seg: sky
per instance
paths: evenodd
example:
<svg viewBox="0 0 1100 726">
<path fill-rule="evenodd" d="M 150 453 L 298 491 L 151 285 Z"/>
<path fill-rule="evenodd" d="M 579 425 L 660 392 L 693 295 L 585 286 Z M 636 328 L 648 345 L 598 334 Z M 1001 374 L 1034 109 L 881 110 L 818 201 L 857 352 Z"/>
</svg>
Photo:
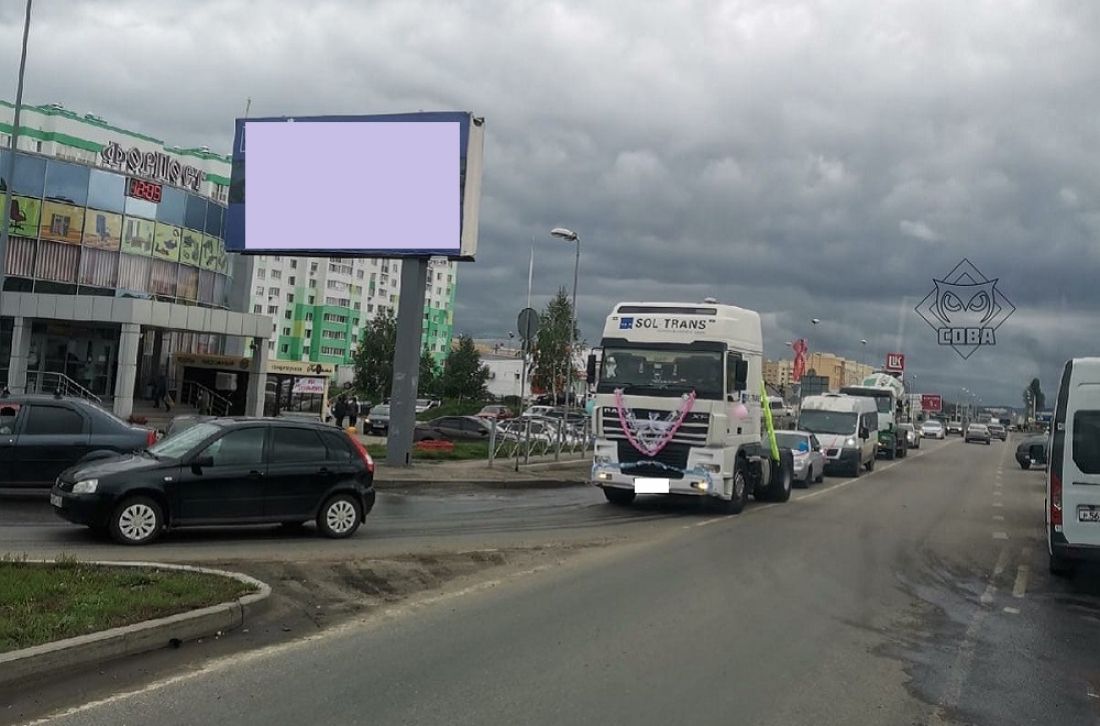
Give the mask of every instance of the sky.
<svg viewBox="0 0 1100 726">
<path fill-rule="evenodd" d="M 177 144 L 228 151 L 236 119 L 250 98 L 252 116 L 462 110 L 484 117 L 486 137 L 478 256 L 458 270 L 455 332 L 505 338 L 527 300 L 528 258 L 535 249 L 533 303 L 536 308 L 573 280 L 573 247 L 547 234 L 556 225 L 576 230 L 581 240 L 578 309 L 583 339 L 598 344 L 605 315 L 621 300 L 699 301 L 708 296 L 762 313 L 766 357 L 784 357 L 786 341 L 805 336 L 810 347 L 880 365 L 887 352 L 904 352 L 914 389 L 956 399 L 964 386 L 990 404 L 1020 405 L 1022 389 L 1036 376 L 1051 397 L 1066 358 L 1099 354 L 1100 174 L 1100 4 L 1067 0 L 837 0 L 833 2 L 531 1 L 315 0 L 38 0 L 34 6 L 24 100 L 33 104 L 53 102 Z M 963 359 L 919 317 L 914 307 L 965 258 L 1017 309 L 996 331 L 996 343 Z M 0 97 L 14 99 L 23 3 L 0 2 Z"/>
</svg>

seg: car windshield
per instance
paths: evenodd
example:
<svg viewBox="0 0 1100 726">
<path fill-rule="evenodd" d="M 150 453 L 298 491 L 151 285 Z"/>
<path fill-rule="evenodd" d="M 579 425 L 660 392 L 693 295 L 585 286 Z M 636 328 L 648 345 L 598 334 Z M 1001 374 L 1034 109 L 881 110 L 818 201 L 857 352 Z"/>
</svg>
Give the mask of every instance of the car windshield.
<svg viewBox="0 0 1100 726">
<path fill-rule="evenodd" d="M 220 427 L 212 423 L 203 422 L 190 427 L 181 432 L 167 437 L 148 449 L 150 453 L 161 458 L 179 459 L 193 449 L 200 443 L 216 432 Z"/>
<path fill-rule="evenodd" d="M 598 391 L 608 393 L 621 388 L 634 394 L 647 393 L 654 395 L 679 395 L 695 390 L 697 397 L 714 399 L 722 397 L 724 377 L 722 352 L 715 350 L 693 350 L 681 348 L 655 349 L 606 347 L 604 352 L 599 379 Z"/>
<path fill-rule="evenodd" d="M 842 412 L 818 410 L 802 410 L 800 415 L 798 427 L 815 433 L 830 434 L 855 434 L 857 425 L 858 415 L 854 412 Z"/>
<path fill-rule="evenodd" d="M 930 429 L 938 428 L 942 428 L 942 424 L 937 421 L 928 421 L 923 424 L 923 428 L 932 428 Z"/>
<path fill-rule="evenodd" d="M 788 432 L 776 432 L 775 436 L 778 446 L 791 449 L 792 451 L 803 452 L 810 450 L 809 437 L 803 434 Z"/>
</svg>

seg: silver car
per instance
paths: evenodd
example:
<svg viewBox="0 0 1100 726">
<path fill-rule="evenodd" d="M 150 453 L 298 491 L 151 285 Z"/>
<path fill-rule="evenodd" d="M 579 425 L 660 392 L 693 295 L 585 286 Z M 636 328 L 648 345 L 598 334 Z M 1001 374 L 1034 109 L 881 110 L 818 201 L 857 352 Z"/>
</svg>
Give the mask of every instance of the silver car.
<svg viewBox="0 0 1100 726">
<path fill-rule="evenodd" d="M 964 437 L 965 444 L 972 441 L 979 442 L 989 445 L 991 437 L 989 429 L 985 424 L 977 423 L 972 423 L 966 429 Z"/>
<path fill-rule="evenodd" d="M 791 449 L 793 455 L 794 469 L 792 478 L 794 482 L 806 487 L 812 482 L 822 482 L 824 474 L 825 460 L 819 441 L 813 433 L 804 431 L 778 431 L 775 433 L 778 446 Z"/>
<path fill-rule="evenodd" d="M 920 449 L 921 432 L 912 424 L 908 423 L 898 423 L 898 429 L 906 434 L 908 448 L 913 449 Z"/>
</svg>

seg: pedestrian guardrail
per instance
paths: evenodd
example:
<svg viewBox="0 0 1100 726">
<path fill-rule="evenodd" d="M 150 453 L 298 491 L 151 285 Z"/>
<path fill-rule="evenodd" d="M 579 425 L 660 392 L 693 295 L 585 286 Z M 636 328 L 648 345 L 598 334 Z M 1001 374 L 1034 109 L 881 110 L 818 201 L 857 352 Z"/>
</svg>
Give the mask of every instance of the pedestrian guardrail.
<svg viewBox="0 0 1100 726">
<path fill-rule="evenodd" d="M 537 416 L 526 416 L 517 418 L 491 422 L 490 442 L 488 460 L 490 467 L 495 461 L 504 460 L 514 462 L 517 467 L 521 463 L 528 463 L 532 457 L 553 455 L 556 461 L 563 454 L 570 455 L 587 452 L 592 446 L 592 432 L 588 418 L 581 422 L 571 422 L 562 418 Z"/>
</svg>

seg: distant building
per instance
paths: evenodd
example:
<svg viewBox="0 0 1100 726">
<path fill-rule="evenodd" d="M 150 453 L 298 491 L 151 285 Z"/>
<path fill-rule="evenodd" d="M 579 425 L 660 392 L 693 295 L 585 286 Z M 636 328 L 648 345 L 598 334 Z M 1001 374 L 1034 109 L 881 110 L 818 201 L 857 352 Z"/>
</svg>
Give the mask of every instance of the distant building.
<svg viewBox="0 0 1100 726">
<path fill-rule="evenodd" d="M 872 366 L 854 361 L 828 353 L 815 352 L 808 355 L 806 359 L 805 373 L 823 377 L 828 380 L 828 390 L 836 391 L 845 386 L 857 385 L 867 376 L 875 371 Z M 793 375 L 793 361 L 789 359 L 765 360 L 763 367 L 763 375 L 765 383 L 786 391 L 794 384 Z"/>
</svg>

